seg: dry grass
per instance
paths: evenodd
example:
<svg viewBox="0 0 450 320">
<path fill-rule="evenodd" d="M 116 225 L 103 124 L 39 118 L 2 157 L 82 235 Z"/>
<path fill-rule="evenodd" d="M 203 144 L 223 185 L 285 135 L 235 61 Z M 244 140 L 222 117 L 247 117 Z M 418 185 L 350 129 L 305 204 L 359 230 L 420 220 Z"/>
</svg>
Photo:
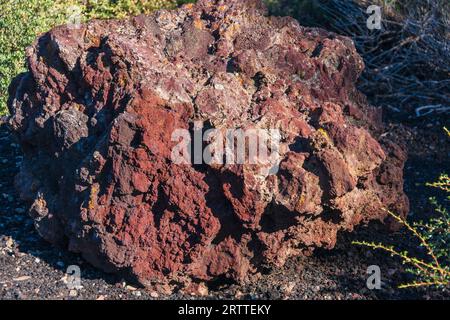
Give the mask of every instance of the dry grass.
<svg viewBox="0 0 450 320">
<path fill-rule="evenodd" d="M 276 14 L 288 13 L 298 18 L 302 25 L 321 27 L 352 38 L 366 65 L 366 69 L 360 80 L 360 88 L 368 97 L 371 103 L 384 106 L 395 113 L 418 117 L 434 113 L 450 112 L 450 13 L 448 0 L 352 0 L 267 0 Z M 383 14 L 382 30 L 369 30 L 366 25 L 367 18 L 366 9 L 371 4 L 381 5 Z"/>
</svg>

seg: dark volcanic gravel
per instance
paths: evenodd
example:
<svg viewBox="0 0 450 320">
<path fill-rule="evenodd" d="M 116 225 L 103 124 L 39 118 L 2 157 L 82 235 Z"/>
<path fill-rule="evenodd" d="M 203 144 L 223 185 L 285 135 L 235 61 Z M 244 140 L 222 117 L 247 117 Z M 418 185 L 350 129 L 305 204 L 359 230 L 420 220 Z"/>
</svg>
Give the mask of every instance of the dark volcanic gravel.
<svg viewBox="0 0 450 320">
<path fill-rule="evenodd" d="M 200 298 L 185 296 L 180 292 L 164 296 L 138 288 L 118 277 L 100 272 L 83 261 L 79 256 L 54 247 L 41 240 L 35 230 L 31 219 L 27 215 L 27 204 L 18 199 L 13 183 L 21 161 L 21 151 L 5 125 L 0 125 L 0 299 L 167 299 Z M 342 234 L 336 248 L 330 251 L 319 250 L 311 257 L 293 258 L 281 269 L 263 271 L 259 280 L 251 284 L 240 286 L 230 283 L 225 279 L 219 282 L 209 283 L 209 293 L 205 290 L 203 298 L 240 299 L 450 299 L 450 290 L 399 290 L 396 286 L 410 279 L 399 261 L 381 252 L 374 252 L 368 249 L 354 246 L 350 243 L 355 240 L 369 240 L 411 248 L 418 247 L 409 234 L 403 231 L 393 234 L 387 233 L 381 225 L 372 224 L 368 227 L 363 227 L 350 234 Z M 410 198 L 413 217 L 418 219 L 425 218 L 433 211 L 427 199 L 432 195 L 440 195 L 424 186 L 425 182 L 433 181 L 443 172 L 450 172 L 449 158 L 450 146 L 441 128 L 449 123 L 425 120 L 420 123 L 415 123 L 405 128 L 395 125 L 388 131 L 396 135 L 409 149 L 410 158 L 406 168 L 406 190 Z M 367 268 L 370 264 L 380 266 L 382 273 L 382 290 L 370 290 L 366 288 Z M 78 265 L 81 270 L 81 289 L 70 291 L 65 281 L 67 268 L 71 265 Z"/>
</svg>

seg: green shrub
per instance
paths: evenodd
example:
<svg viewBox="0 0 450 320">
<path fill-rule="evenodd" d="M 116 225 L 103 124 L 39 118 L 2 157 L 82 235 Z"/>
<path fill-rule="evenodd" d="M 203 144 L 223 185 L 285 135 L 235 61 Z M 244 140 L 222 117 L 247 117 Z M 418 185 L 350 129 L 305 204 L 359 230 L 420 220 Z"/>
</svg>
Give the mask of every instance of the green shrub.
<svg viewBox="0 0 450 320">
<path fill-rule="evenodd" d="M 0 5 L 0 102 L 0 114 L 6 113 L 7 89 L 12 78 L 24 70 L 24 48 L 32 42 L 37 34 L 47 30 L 52 24 L 56 24 L 61 21 L 57 14 L 53 9 L 53 0 L 32 1 L 26 0 L 21 1 L 9 0 L 4 0 Z"/>
<path fill-rule="evenodd" d="M 86 20 L 94 18 L 104 19 L 113 18 L 123 18 L 130 15 L 136 15 L 142 13 L 148 13 L 159 8 L 173 8 L 178 4 L 193 2 L 189 0 L 72 0 L 1 0 L 0 5 L 0 116 L 7 113 L 6 103 L 8 96 L 8 87 L 12 79 L 25 70 L 25 48 L 31 44 L 38 34 L 45 32 L 57 25 L 66 23 L 72 12 L 70 8 L 75 5 L 79 7 L 82 12 L 82 19 Z"/>
<path fill-rule="evenodd" d="M 419 242 L 420 246 L 425 250 L 427 257 L 416 257 L 408 252 L 399 250 L 393 246 L 387 245 L 380 243 L 358 242 L 354 242 L 354 244 L 384 251 L 393 256 L 399 257 L 403 263 L 409 266 L 406 271 L 413 275 L 416 280 L 411 283 L 400 285 L 399 288 L 423 287 L 435 286 L 436 287 L 450 287 L 450 211 L 449 207 L 450 199 L 450 178 L 447 174 L 443 174 L 437 182 L 428 184 L 428 186 L 446 192 L 447 196 L 443 203 L 440 203 L 434 198 L 429 199 L 435 208 L 437 215 L 426 222 L 417 222 L 411 223 L 391 212 L 388 213 L 408 230 Z M 450 133 L 446 128 L 445 131 L 450 139 Z"/>
<path fill-rule="evenodd" d="M 97 18 L 103 19 L 116 18 L 124 18 L 127 16 L 137 15 L 143 13 L 149 13 L 154 10 L 162 8 L 173 8 L 177 4 L 175 0 L 100 0 L 85 0 L 84 13 L 86 19 Z"/>
</svg>

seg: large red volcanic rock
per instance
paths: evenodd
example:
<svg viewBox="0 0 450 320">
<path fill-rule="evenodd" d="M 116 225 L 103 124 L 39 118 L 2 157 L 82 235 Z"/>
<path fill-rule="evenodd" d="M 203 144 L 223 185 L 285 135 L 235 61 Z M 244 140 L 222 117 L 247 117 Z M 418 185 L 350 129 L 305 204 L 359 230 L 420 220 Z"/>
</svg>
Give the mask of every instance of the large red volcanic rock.
<svg viewBox="0 0 450 320">
<path fill-rule="evenodd" d="M 291 256 L 310 253 L 316 247 L 334 248 L 338 231 L 351 230 L 358 224 L 387 218 L 384 208 L 406 215 L 409 203 L 403 192 L 402 170 L 406 155 L 396 144 L 383 137 L 379 111 L 367 105 L 365 98 L 355 89 L 355 83 L 364 66 L 351 40 L 322 30 L 303 28 L 292 18 L 267 17 L 265 7 L 257 0 L 200 1 L 195 5 L 187 5 L 175 11 L 162 11 L 124 21 L 92 21 L 84 25 L 58 27 L 40 37 L 27 51 L 29 71 L 12 83 L 9 107 L 12 115 L 9 121 L 23 148 L 26 157 L 16 182 L 22 197 L 33 203 L 30 212 L 42 237 L 83 255 L 89 262 L 108 272 L 126 272 L 146 286 L 169 281 L 183 283 L 213 280 L 223 276 L 245 282 L 263 265 L 280 266 Z M 175 144 L 171 136 L 176 129 L 191 129 L 198 120 L 215 129 L 236 128 L 278 129 L 281 134 L 279 170 L 270 175 L 262 174 L 259 165 L 190 165 L 173 163 L 171 154 Z"/>
</svg>

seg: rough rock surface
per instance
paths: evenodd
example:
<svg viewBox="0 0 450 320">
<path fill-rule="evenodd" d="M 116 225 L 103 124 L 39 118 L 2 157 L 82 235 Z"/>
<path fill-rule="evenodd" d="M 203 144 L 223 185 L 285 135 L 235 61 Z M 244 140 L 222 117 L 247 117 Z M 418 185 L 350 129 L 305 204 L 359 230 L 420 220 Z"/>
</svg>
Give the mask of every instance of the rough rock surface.
<svg viewBox="0 0 450 320">
<path fill-rule="evenodd" d="M 186 5 L 176 11 L 162 11 L 124 21 L 93 21 L 81 26 L 61 26 L 40 37 L 28 51 L 29 72 L 19 77 L 11 84 L 9 106 L 12 115 L 9 121 L 26 155 L 16 182 L 22 197 L 32 203 L 30 213 L 40 234 L 49 241 L 80 253 L 92 264 L 109 272 L 125 272 L 147 286 L 166 283 L 187 285 L 224 277 L 246 282 L 264 265 L 281 266 L 289 256 L 311 253 L 317 247 L 333 248 L 338 232 L 371 220 L 386 220 L 385 208 L 406 215 L 409 203 L 403 192 L 404 152 L 384 135 L 379 111 L 369 106 L 354 85 L 364 65 L 350 40 L 322 30 L 303 28 L 292 18 L 267 17 L 265 8 L 259 0 L 200 1 L 194 5 Z M 256 165 L 176 165 L 171 159 L 173 131 L 180 128 L 192 129 L 194 121 L 203 121 L 213 128 L 252 128 L 279 129 L 282 135 L 280 170 L 274 175 L 261 176 Z"/>
</svg>

